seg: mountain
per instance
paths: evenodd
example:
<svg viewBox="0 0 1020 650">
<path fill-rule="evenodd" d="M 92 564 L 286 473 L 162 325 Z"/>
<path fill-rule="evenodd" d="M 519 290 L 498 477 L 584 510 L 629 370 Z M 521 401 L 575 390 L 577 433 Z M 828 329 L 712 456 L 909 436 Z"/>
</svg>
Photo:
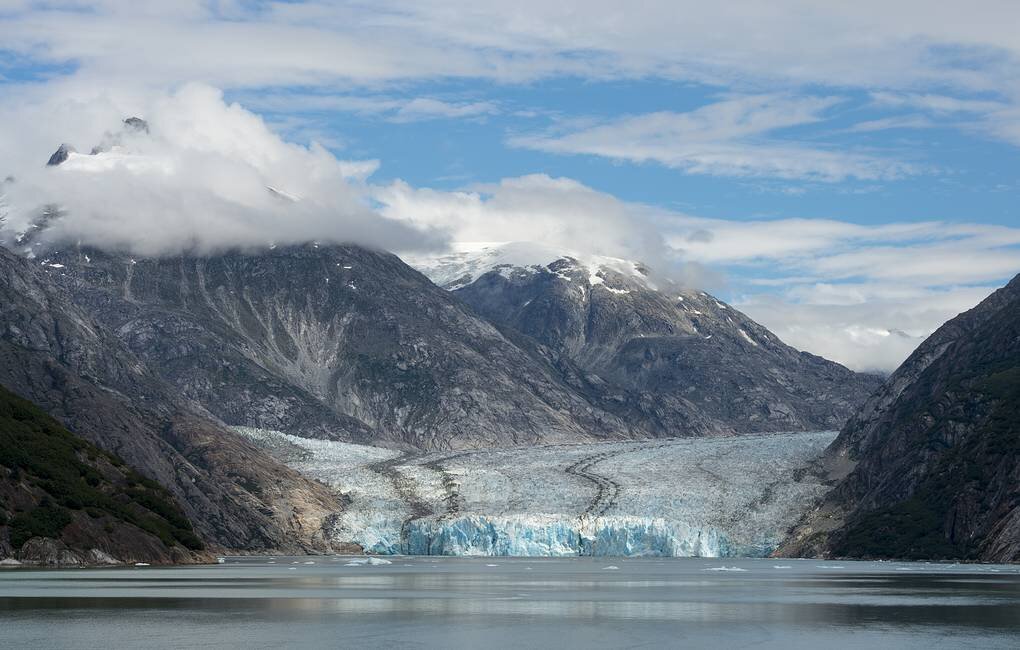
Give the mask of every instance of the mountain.
<svg viewBox="0 0 1020 650">
<path fill-rule="evenodd" d="M 126 466 L 123 460 L 77 437 L 31 403 L 0 387 L 0 558 L 11 558 L 25 563 L 84 564 L 127 562 L 172 563 L 204 561 L 203 544 L 192 530 L 192 526 L 170 494 L 163 487 Z"/>
<path fill-rule="evenodd" d="M 539 352 L 517 343 L 456 298 L 390 254 L 352 245 L 311 245 L 146 259 L 83 249 L 68 249 L 46 255 L 36 263 L 96 320 L 186 398 L 196 402 L 228 424 L 286 431 L 297 435 L 429 449 L 588 441 L 602 437 L 628 435 L 626 423 L 596 408 L 568 384 Z"/>
<path fill-rule="evenodd" d="M 973 309 L 951 320 L 925 341 L 848 422 L 827 452 L 822 469 L 837 486 L 795 529 L 781 552 L 795 555 L 1020 561 L 1020 275 Z"/>
<path fill-rule="evenodd" d="M 616 258 L 571 254 L 539 245 L 519 243 L 486 244 L 450 255 L 412 260 L 427 274 L 491 321 L 535 340 L 571 364 L 586 383 L 597 388 L 596 404 L 655 436 L 670 435 L 678 431 L 697 434 L 836 429 L 881 381 L 875 376 L 855 373 L 840 365 L 787 346 L 765 328 L 713 296 L 652 275 L 644 265 Z"/>
<path fill-rule="evenodd" d="M 328 550 L 328 521 L 342 506 L 324 486 L 305 479 L 264 454 L 225 427 L 199 405 L 176 395 L 176 389 L 163 381 L 116 337 L 79 307 L 51 275 L 60 269 L 18 256 L 0 246 L 0 384 L 39 406 L 71 431 L 105 451 L 115 453 L 144 476 L 168 488 L 199 536 L 212 548 L 289 551 Z"/>
</svg>

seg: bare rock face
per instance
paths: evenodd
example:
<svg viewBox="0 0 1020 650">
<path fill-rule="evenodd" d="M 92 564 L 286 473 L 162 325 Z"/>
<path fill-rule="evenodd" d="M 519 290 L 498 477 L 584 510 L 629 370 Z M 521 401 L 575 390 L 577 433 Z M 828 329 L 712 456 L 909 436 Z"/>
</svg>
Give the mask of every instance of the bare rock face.
<svg viewBox="0 0 1020 650">
<path fill-rule="evenodd" d="M 307 480 L 273 460 L 222 425 L 200 405 L 182 398 L 114 335 L 79 307 L 48 272 L 59 270 L 19 257 L 0 247 L 0 383 L 45 410 L 74 433 L 103 449 L 116 453 L 133 467 L 170 490 L 199 535 L 212 548 L 290 552 L 330 549 L 323 525 L 341 506 L 325 487 Z"/>
<path fill-rule="evenodd" d="M 838 483 L 827 499 L 795 529 L 781 552 L 827 556 L 971 559 L 989 561 L 1015 561 L 1020 559 L 1020 275 L 975 308 L 951 320 L 924 342 L 849 421 L 827 452 L 824 470 Z"/>
<path fill-rule="evenodd" d="M 563 256 L 550 263 L 525 266 L 504 264 L 452 283 L 454 294 L 495 323 L 531 337 L 570 362 L 595 389 L 599 406 L 635 424 L 651 435 L 701 434 L 838 429 L 881 381 L 875 376 L 855 373 L 838 364 L 789 347 L 762 326 L 707 293 L 684 288 L 664 279 L 653 279 L 643 266 L 619 260 L 584 260 Z"/>
<path fill-rule="evenodd" d="M 75 152 L 74 147 L 68 144 L 61 144 L 55 152 L 50 157 L 47 162 L 47 166 L 58 166 L 67 160 L 71 153 Z"/>
</svg>

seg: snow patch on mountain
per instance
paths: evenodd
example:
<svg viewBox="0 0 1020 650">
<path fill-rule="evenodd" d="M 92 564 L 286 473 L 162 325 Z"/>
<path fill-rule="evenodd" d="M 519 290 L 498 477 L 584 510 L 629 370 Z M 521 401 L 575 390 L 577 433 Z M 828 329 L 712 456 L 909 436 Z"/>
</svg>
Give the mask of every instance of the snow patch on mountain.
<svg viewBox="0 0 1020 650">
<path fill-rule="evenodd" d="M 519 272 L 526 273 L 545 268 L 561 260 L 572 261 L 572 266 L 585 271 L 590 286 L 605 285 L 604 270 L 618 273 L 645 288 L 657 288 L 643 265 L 637 262 L 609 256 L 589 254 L 535 242 L 516 241 L 512 242 L 453 242 L 447 251 L 438 254 L 426 253 L 411 253 L 402 255 L 402 259 L 428 277 L 437 285 L 452 290 L 463 287 L 490 271 L 496 270 L 508 277 L 510 273 Z M 560 276 L 569 281 L 574 280 L 561 272 Z"/>
</svg>

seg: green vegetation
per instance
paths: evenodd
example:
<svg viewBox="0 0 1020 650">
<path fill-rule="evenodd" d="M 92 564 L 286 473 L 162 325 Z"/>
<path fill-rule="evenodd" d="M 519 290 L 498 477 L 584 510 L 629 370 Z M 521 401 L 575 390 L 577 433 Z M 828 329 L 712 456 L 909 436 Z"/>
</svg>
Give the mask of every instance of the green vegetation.
<svg viewBox="0 0 1020 650">
<path fill-rule="evenodd" d="M 72 511 L 85 510 L 92 519 L 108 517 L 133 525 L 158 537 L 169 547 L 177 543 L 196 550 L 202 548 L 202 543 L 194 533 L 190 523 L 163 487 L 126 466 L 120 458 L 101 450 L 71 433 L 33 404 L 0 387 L 0 464 L 11 471 L 10 480 L 23 482 L 47 494 L 34 509 L 13 516 L 9 521 L 12 543 L 16 549 L 33 536 L 59 538 L 62 531 L 72 520 Z"/>
<path fill-rule="evenodd" d="M 13 547 L 19 548 L 30 539 L 37 536 L 42 537 L 59 538 L 61 532 L 71 521 L 71 516 L 68 510 L 47 502 L 27 513 L 23 513 L 16 516 L 10 522 L 11 530 L 10 534 Z"/>
</svg>

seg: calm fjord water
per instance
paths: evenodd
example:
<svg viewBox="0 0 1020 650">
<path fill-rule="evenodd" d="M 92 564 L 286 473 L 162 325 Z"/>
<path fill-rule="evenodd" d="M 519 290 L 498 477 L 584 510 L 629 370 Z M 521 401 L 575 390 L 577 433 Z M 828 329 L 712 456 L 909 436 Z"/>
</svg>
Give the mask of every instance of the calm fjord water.
<svg viewBox="0 0 1020 650">
<path fill-rule="evenodd" d="M 54 570 L 9 570 L 0 572 L 0 648 L 362 647 L 377 648 L 625 647 L 940 648 L 1020 648 L 1020 567 L 788 560 L 585 558 L 468 558 L 392 557 L 390 565 L 348 565 L 349 557 L 283 558 L 229 558 L 225 564 L 193 567 Z"/>
</svg>

